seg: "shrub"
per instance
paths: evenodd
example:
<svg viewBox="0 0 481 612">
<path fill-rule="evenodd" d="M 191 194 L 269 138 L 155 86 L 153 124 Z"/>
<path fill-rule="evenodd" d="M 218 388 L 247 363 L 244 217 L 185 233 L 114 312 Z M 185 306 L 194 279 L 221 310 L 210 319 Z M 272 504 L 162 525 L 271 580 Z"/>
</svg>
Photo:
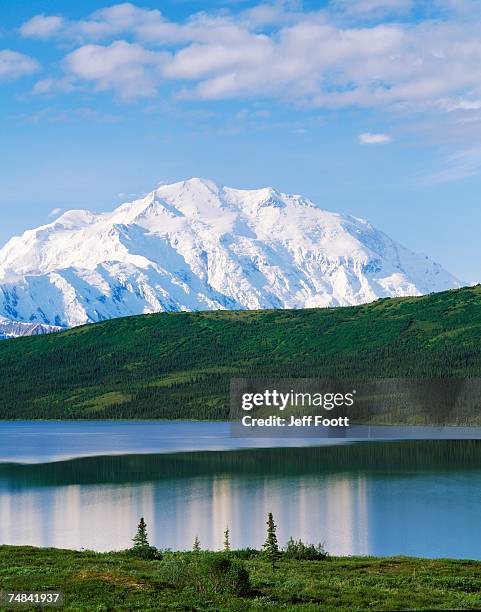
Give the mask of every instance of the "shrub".
<svg viewBox="0 0 481 612">
<path fill-rule="evenodd" d="M 246 595 L 249 591 L 249 574 L 241 560 L 234 558 L 225 554 L 213 553 L 203 553 L 198 560 L 194 561 L 197 570 L 195 573 L 196 578 L 194 586 L 201 592 L 208 592 L 228 594 L 240 596 Z"/>
<path fill-rule="evenodd" d="M 213 594 L 228 594 L 238 596 L 249 594 L 249 575 L 241 560 L 235 558 L 230 554 L 199 551 L 195 553 L 178 554 L 174 555 L 166 553 L 162 562 L 159 567 L 159 573 L 165 581 L 178 589 L 191 588 L 200 593 Z"/>
<path fill-rule="evenodd" d="M 149 546 L 137 547 L 132 548 L 128 551 L 130 555 L 141 559 L 148 560 L 162 560 L 162 554 L 160 550 L 153 546 Z"/>
<path fill-rule="evenodd" d="M 179 589 L 183 588 L 191 582 L 191 573 L 192 565 L 186 556 L 177 554 L 166 553 L 163 558 L 162 562 L 159 566 L 159 573 L 166 582 Z"/>
<path fill-rule="evenodd" d="M 260 551 L 257 550 L 249 547 L 245 547 L 247 548 L 231 551 L 230 555 L 239 559 L 246 560 L 248 560 L 252 558 L 260 555 Z"/>
<path fill-rule="evenodd" d="M 328 555 L 322 544 L 304 544 L 301 539 L 296 541 L 291 537 L 287 543 L 287 545 L 283 555 L 285 559 L 305 560 L 308 561 L 325 559 Z"/>
</svg>

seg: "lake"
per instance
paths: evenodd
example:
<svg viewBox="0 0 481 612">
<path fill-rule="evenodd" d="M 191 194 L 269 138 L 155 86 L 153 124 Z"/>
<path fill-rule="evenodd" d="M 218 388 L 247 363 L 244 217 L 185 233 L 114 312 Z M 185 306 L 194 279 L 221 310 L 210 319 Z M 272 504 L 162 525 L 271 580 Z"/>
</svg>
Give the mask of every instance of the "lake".
<svg viewBox="0 0 481 612">
<path fill-rule="evenodd" d="M 279 448 L 274 440 L 230 438 L 226 423 L 150 422 L 94 422 L 90 423 L 30 422 L 0 423 L 2 439 L 0 454 L 0 543 L 108 550 L 128 548 L 141 514 L 146 518 L 152 543 L 162 548 L 189 549 L 196 535 L 204 548 L 221 549 L 224 529 L 228 524 L 233 547 L 260 547 L 264 539 L 266 513 L 273 511 L 282 545 L 291 536 L 311 542 L 324 542 L 330 554 L 355 555 L 408 555 L 481 559 L 481 442 L 477 440 L 452 440 L 348 442 L 325 441 L 318 447 L 312 439 L 282 441 Z"/>
</svg>

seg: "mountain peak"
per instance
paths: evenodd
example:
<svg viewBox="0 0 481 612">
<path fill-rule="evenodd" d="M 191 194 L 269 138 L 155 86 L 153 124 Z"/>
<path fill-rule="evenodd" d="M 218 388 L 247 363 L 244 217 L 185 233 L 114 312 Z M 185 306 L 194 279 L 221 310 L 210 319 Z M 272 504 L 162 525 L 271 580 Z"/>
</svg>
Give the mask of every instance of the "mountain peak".
<svg viewBox="0 0 481 612">
<path fill-rule="evenodd" d="M 10 319 L 0 316 L 0 340 L 18 337 L 41 335 L 43 334 L 56 332 L 63 330 L 60 327 L 47 325 L 40 323 L 31 323 L 14 321 Z"/>
<path fill-rule="evenodd" d="M 159 186 L 142 198 L 123 204 L 111 212 L 69 211 L 50 224 L 13 239 L 0 251 L 0 315 L 23 322 L 37 322 L 68 326 L 125 315 L 175 310 L 295 308 L 360 304 L 382 297 L 422 294 L 461 286 L 460 282 L 435 263 L 406 249 L 361 219 L 324 210 L 307 198 L 283 193 L 271 187 L 250 190 L 219 186 L 207 179 L 192 178 L 187 180 Z"/>
<path fill-rule="evenodd" d="M 217 195 L 220 190 L 216 183 L 210 180 L 201 178 L 194 177 L 189 179 L 173 183 L 162 183 L 151 193 L 155 193 L 159 198 L 163 197 L 181 199 L 192 199 L 209 197 L 209 195 Z"/>
<path fill-rule="evenodd" d="M 197 177 L 191 177 L 191 178 L 176 182 L 172 183 L 163 183 L 159 184 L 158 189 L 169 188 L 167 189 L 190 190 L 206 190 L 206 189 L 215 193 L 219 191 L 219 188 L 215 182 L 209 179 Z"/>
</svg>

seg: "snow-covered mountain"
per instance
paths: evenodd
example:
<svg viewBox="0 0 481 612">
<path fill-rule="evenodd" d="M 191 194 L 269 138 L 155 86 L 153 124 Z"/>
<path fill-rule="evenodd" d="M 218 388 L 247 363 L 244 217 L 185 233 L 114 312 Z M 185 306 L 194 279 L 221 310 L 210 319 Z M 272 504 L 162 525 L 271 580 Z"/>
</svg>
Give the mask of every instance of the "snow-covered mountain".
<svg viewBox="0 0 481 612">
<path fill-rule="evenodd" d="M 47 333 L 51 333 L 62 329 L 59 327 L 37 323 L 29 323 L 13 321 L 4 317 L 0 317 L 0 339 L 7 339 L 17 337 L 39 335 Z"/>
<path fill-rule="evenodd" d="M 11 239 L 0 252 L 0 316 L 22 322 L 70 326 L 126 315 L 164 311 L 224 309 L 295 308 L 361 304 L 380 297 L 416 295 L 458 287 L 462 284 L 438 264 L 401 246 L 362 219 L 326 211 L 302 196 L 281 193 L 271 188 L 244 190 L 220 187 L 210 181 L 195 178 L 184 182 L 161 186 L 141 199 L 127 203 L 108 213 L 94 213 L 79 209 L 67 212 L 51 223 Z"/>
</svg>

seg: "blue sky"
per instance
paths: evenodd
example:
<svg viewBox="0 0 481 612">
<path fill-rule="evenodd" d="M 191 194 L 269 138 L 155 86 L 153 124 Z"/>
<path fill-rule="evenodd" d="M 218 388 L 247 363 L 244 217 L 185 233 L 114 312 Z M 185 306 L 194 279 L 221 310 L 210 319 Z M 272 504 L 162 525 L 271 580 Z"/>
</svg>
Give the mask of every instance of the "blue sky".
<svg viewBox="0 0 481 612">
<path fill-rule="evenodd" d="M 294 2 L 192 1 L 127 3 L 0 0 L 0 244 L 26 229 L 48 222 L 54 209 L 85 208 L 104 211 L 154 188 L 160 182 L 202 176 L 230 186 L 249 188 L 271 185 L 282 191 L 306 194 L 325 208 L 363 217 L 408 247 L 428 254 L 466 282 L 481 281 L 481 203 L 481 6 L 474 0 L 343 0 Z"/>
</svg>

